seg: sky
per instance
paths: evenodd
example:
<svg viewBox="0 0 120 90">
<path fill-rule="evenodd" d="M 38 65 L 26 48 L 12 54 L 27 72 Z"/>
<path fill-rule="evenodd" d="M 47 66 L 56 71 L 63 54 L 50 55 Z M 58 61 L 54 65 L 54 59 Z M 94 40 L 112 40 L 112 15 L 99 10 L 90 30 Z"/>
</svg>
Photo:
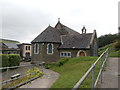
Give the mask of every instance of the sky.
<svg viewBox="0 0 120 90">
<path fill-rule="evenodd" d="M 0 0 L 0 38 L 7 39 L 16 40 L 22 43 L 29 43 L 46 28 L 47 28 L 49 24 L 54 27 L 58 21 L 58 18 L 60 18 L 60 22 L 65 25 L 81 33 L 81 30 L 83 26 L 85 26 L 87 30 L 87 33 L 92 33 L 94 29 L 95 30 L 97 31 L 97 35 L 98 37 L 102 35 L 109 34 L 113 34 L 118 33 L 118 1 L 120 0 Z"/>
</svg>

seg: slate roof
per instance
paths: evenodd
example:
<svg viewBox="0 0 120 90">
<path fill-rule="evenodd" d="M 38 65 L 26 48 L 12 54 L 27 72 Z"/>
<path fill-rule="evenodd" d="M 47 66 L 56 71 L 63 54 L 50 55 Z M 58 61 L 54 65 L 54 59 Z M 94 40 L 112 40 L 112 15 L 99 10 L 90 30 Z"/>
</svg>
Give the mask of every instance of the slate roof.
<svg viewBox="0 0 120 90">
<path fill-rule="evenodd" d="M 87 33 L 81 34 L 66 26 L 62 24 L 58 21 L 58 22 L 55 26 L 55 27 L 48 26 L 46 29 L 33 40 L 32 43 L 38 42 L 42 42 L 45 43 L 43 42 L 52 43 L 61 43 L 60 47 L 57 49 L 89 49 L 90 47 L 91 42 L 93 42 L 94 36 L 95 34 L 96 36 L 96 32 L 94 30 L 94 33 Z"/>
<path fill-rule="evenodd" d="M 55 26 L 55 27 L 60 34 L 63 35 L 72 34 L 76 35 L 81 34 L 72 29 L 62 24 L 58 21 L 58 22 Z"/>
<path fill-rule="evenodd" d="M 44 31 L 35 38 L 32 42 L 53 42 L 60 43 L 61 42 L 60 39 L 60 33 L 54 28 L 50 26 L 48 26 Z"/>
<path fill-rule="evenodd" d="M 2 42 L 0 42 L 0 48 L 9 48 Z"/>
<path fill-rule="evenodd" d="M 4 43 L 8 48 L 12 48 L 17 49 L 18 47 L 16 43 L 5 43 L 4 41 Z"/>
<path fill-rule="evenodd" d="M 60 35 L 61 37 L 61 35 L 74 34 L 78 35 L 79 33 L 62 24 L 59 22 L 58 22 L 55 27 L 56 28 L 49 26 L 40 34 L 32 41 L 32 43 L 37 42 L 50 42 L 61 43 Z"/>
<path fill-rule="evenodd" d="M 5 39 L 0 39 L 0 47 L 5 48 L 13 49 L 17 49 L 20 48 L 16 45 L 20 42 L 17 41 Z"/>
<path fill-rule="evenodd" d="M 0 42 L 0 48 L 2 48 L 3 44 L 4 43 Z"/>
<path fill-rule="evenodd" d="M 58 48 L 61 49 L 89 49 L 90 47 L 90 43 L 93 33 L 89 33 L 87 34 L 73 35 L 64 35 L 60 38 L 62 38 L 62 45 Z"/>
</svg>

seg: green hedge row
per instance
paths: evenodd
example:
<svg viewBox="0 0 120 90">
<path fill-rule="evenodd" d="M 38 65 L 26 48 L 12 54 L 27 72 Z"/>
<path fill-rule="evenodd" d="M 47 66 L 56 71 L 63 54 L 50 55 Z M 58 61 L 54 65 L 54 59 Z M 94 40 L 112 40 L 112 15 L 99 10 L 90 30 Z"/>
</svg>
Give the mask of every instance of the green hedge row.
<svg viewBox="0 0 120 90">
<path fill-rule="evenodd" d="M 17 54 L 0 54 L 0 67 L 6 67 L 19 66 L 20 62 L 20 56 Z"/>
</svg>

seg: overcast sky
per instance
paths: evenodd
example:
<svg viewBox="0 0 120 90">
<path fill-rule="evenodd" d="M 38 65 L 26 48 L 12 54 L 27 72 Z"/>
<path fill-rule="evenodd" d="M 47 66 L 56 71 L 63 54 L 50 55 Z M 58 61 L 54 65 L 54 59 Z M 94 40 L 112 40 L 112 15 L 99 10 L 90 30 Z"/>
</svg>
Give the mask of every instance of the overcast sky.
<svg viewBox="0 0 120 90">
<path fill-rule="evenodd" d="M 60 22 L 65 25 L 81 33 L 81 30 L 84 24 L 86 28 L 88 33 L 91 33 L 95 29 L 97 32 L 98 37 L 105 34 L 109 34 L 109 33 L 113 34 L 118 32 L 118 1 L 120 0 L 0 0 L 0 37 L 7 39 L 17 40 L 21 42 L 22 43 L 29 43 L 39 34 L 46 28 L 49 24 L 54 27 L 57 22 L 58 22 L 58 18 L 60 18 Z"/>
</svg>

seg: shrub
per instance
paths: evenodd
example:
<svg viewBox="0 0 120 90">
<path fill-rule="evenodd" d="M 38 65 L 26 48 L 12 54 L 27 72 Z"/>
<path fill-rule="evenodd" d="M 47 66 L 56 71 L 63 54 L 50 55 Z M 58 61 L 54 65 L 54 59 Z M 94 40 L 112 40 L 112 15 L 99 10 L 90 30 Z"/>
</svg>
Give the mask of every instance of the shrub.
<svg viewBox="0 0 120 90">
<path fill-rule="evenodd" d="M 17 54 L 0 54 L 0 59 L 1 57 L 0 62 L 1 62 L 0 67 L 7 67 L 18 66 L 20 63 L 20 56 Z"/>
<path fill-rule="evenodd" d="M 69 59 L 70 58 L 62 58 L 64 59 L 60 59 L 57 63 L 58 66 L 61 66 L 65 64 Z"/>
<path fill-rule="evenodd" d="M 20 62 L 20 56 L 16 54 L 9 54 L 9 67 L 15 66 L 19 66 Z"/>
<path fill-rule="evenodd" d="M 59 62 L 54 63 L 50 62 L 46 64 L 45 63 L 45 68 L 48 69 L 49 69 L 53 66 L 61 66 L 65 64 L 69 59 L 70 58 L 63 58 L 59 60 L 57 61 Z"/>
<path fill-rule="evenodd" d="M 46 65 L 45 63 L 45 68 L 48 69 L 50 69 L 53 65 L 53 63 L 47 63 Z"/>
<path fill-rule="evenodd" d="M 113 43 L 113 47 L 117 50 L 120 50 L 120 40 L 115 40 L 117 41 Z"/>
<path fill-rule="evenodd" d="M 9 56 L 6 54 L 0 54 L 0 67 L 8 67 L 9 65 Z"/>
<path fill-rule="evenodd" d="M 28 69 L 27 71 L 27 74 L 32 74 L 27 76 L 29 78 L 33 78 L 38 76 L 42 76 L 43 74 L 41 70 L 39 68 L 35 67 L 31 70 L 32 69 Z"/>
</svg>

